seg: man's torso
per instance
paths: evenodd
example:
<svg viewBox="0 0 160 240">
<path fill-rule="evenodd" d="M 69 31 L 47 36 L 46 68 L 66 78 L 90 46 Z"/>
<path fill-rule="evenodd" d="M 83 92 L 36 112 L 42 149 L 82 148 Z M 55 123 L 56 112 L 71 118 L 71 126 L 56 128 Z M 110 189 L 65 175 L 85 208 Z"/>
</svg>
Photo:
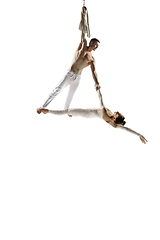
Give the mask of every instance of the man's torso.
<svg viewBox="0 0 160 240">
<path fill-rule="evenodd" d="M 83 69 L 90 65 L 91 63 L 91 62 L 95 61 L 91 53 L 92 52 L 87 51 L 87 48 L 84 52 L 80 51 L 77 51 L 76 55 L 75 53 L 75 57 L 73 63 L 71 67 L 72 70 L 78 74 L 81 74 Z"/>
</svg>

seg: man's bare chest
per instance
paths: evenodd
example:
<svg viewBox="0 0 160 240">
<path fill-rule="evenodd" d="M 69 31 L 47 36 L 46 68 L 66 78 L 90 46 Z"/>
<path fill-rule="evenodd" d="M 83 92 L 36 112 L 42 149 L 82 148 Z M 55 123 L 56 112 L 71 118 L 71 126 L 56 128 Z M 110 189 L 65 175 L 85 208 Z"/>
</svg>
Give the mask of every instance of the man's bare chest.
<svg viewBox="0 0 160 240">
<path fill-rule="evenodd" d="M 86 63 L 89 63 L 95 60 L 94 59 L 94 58 L 91 53 L 87 52 L 86 52 L 83 57 L 84 60 L 88 62 Z"/>
</svg>

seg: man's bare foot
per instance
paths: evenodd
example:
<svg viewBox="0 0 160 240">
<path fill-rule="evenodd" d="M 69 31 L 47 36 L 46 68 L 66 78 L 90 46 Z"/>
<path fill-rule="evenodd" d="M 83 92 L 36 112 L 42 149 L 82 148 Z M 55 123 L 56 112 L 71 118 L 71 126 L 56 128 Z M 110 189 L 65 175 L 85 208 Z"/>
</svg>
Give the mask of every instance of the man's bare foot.
<svg viewBox="0 0 160 240">
<path fill-rule="evenodd" d="M 68 114 L 69 117 L 71 117 L 73 116 Z"/>
<path fill-rule="evenodd" d="M 37 112 L 39 115 L 42 111 L 45 115 L 46 114 L 50 111 L 48 109 L 42 108 L 38 108 L 37 111 Z"/>
</svg>

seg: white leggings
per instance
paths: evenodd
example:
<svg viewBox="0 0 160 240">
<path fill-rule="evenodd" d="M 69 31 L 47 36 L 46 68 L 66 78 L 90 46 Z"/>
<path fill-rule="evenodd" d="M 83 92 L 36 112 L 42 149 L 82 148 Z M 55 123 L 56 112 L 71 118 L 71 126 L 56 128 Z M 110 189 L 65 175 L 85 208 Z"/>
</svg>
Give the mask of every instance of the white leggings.
<svg viewBox="0 0 160 240">
<path fill-rule="evenodd" d="M 94 117 L 102 118 L 102 109 L 66 109 L 64 110 L 49 110 L 49 113 L 57 115 L 64 115 L 66 114 L 71 115 L 76 117 L 81 116 L 79 117 L 90 118 L 96 118 Z"/>
<path fill-rule="evenodd" d="M 64 77 L 60 82 L 58 86 L 52 91 L 48 98 L 45 102 L 41 107 L 42 108 L 46 108 L 50 103 L 61 91 L 62 90 L 69 85 L 71 85 L 70 86 L 67 98 L 65 104 L 64 109 L 68 109 L 70 105 L 76 90 L 78 86 L 80 81 L 81 75 L 75 73 L 73 70 L 69 69 L 65 76 Z"/>
</svg>

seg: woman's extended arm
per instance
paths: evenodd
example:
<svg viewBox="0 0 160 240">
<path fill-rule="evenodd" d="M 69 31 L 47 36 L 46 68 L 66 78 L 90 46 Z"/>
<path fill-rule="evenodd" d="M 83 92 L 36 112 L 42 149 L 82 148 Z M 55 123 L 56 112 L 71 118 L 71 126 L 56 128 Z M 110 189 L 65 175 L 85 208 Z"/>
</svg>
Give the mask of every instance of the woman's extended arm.
<svg viewBox="0 0 160 240">
<path fill-rule="evenodd" d="M 148 141 L 144 138 L 145 137 L 135 131 L 129 128 L 122 125 L 117 125 L 117 128 L 121 128 L 122 129 L 130 132 L 138 136 L 139 136 L 139 137 L 142 142 L 142 143 L 146 144 Z"/>
</svg>

